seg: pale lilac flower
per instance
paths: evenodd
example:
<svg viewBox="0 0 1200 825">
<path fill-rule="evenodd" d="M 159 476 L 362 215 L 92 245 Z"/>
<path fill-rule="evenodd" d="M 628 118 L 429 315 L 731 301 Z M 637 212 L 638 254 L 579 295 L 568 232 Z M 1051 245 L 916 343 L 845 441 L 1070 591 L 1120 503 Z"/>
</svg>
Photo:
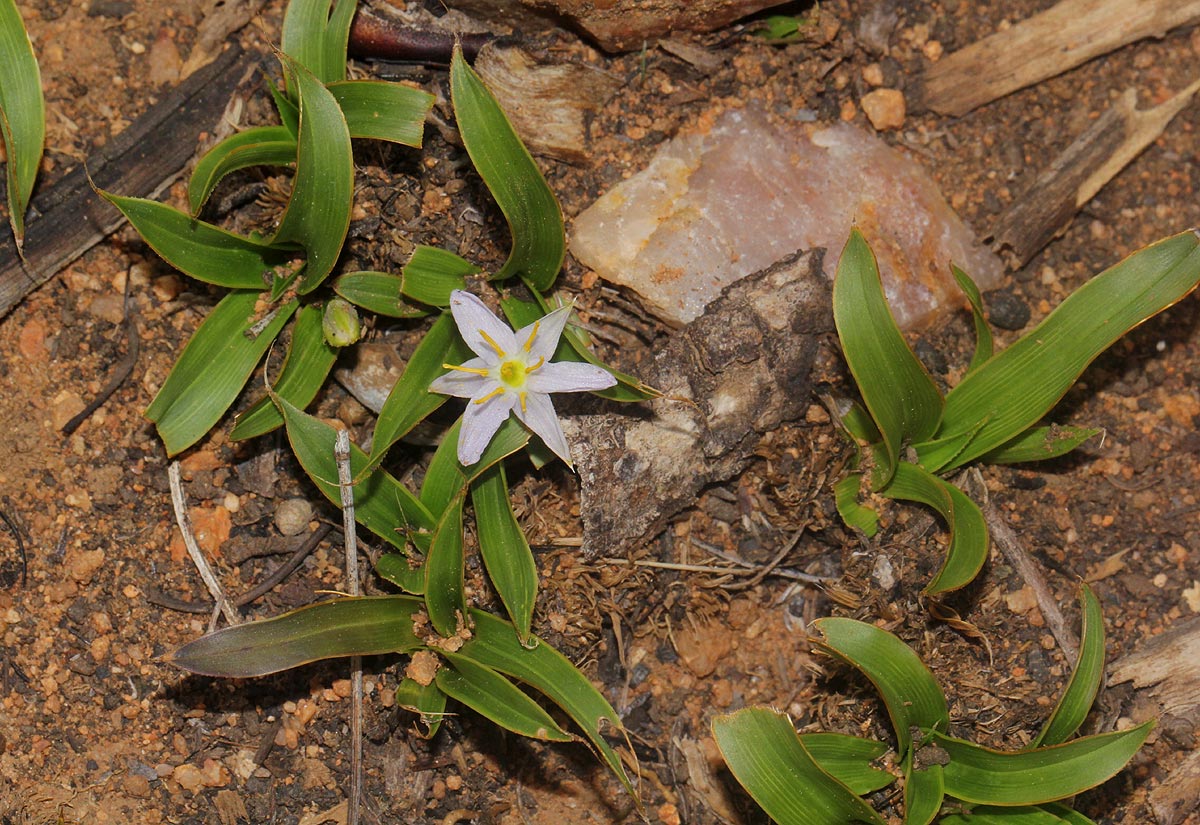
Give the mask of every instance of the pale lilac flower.
<svg viewBox="0 0 1200 825">
<path fill-rule="evenodd" d="M 598 390 L 613 386 L 617 381 L 606 369 L 586 363 L 548 361 L 555 351 L 572 308 L 561 307 L 515 333 L 472 294 L 458 289 L 451 293 L 450 308 L 462 338 L 476 356 L 460 365 L 442 365 L 452 371 L 434 380 L 429 387 L 434 392 L 470 399 L 462 420 L 456 455 L 464 467 L 476 463 L 496 432 L 511 412 L 542 441 L 571 467 L 569 448 L 553 407 L 550 393 Z"/>
</svg>

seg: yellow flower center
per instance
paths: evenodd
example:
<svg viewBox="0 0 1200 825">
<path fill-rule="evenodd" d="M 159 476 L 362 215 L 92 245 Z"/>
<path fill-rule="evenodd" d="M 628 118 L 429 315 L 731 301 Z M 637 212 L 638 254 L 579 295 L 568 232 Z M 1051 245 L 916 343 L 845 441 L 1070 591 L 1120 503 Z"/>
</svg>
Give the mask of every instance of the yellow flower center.
<svg viewBox="0 0 1200 825">
<path fill-rule="evenodd" d="M 500 365 L 499 374 L 500 380 L 509 387 L 513 389 L 518 389 L 524 386 L 528 369 L 521 359 L 511 359 L 505 361 Z"/>
</svg>

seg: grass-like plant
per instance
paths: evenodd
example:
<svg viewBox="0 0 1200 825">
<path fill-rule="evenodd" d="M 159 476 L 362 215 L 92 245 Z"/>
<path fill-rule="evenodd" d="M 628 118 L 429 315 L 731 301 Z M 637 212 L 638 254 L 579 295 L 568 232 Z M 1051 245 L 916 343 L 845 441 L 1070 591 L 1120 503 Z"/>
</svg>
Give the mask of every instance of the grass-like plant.
<svg viewBox="0 0 1200 825">
<path fill-rule="evenodd" d="M 858 500 L 862 489 L 890 498 L 922 503 L 936 510 L 948 524 L 951 538 L 946 560 L 923 592 L 932 597 L 963 587 L 976 577 L 988 553 L 988 530 L 978 506 L 944 477 L 973 462 L 1002 464 L 1038 461 L 1064 455 L 1098 432 L 1094 429 L 1041 423 L 1044 418 L 1098 355 L 1137 325 L 1183 298 L 1200 283 L 1200 237 L 1189 231 L 1165 239 L 1136 252 L 1080 287 L 1034 328 L 1004 350 L 995 353 L 978 291 L 967 275 L 955 267 L 954 274 L 972 306 L 976 336 L 975 351 L 964 378 L 944 396 L 905 341 L 887 305 L 874 258 L 863 235 L 855 229 L 841 255 L 833 288 L 834 317 L 843 352 L 864 403 L 854 404 L 841 421 L 860 448 L 855 471 L 838 483 L 835 491 L 840 512 L 847 523 L 872 535 L 878 526 L 875 513 Z"/>
<path fill-rule="evenodd" d="M 845 618 L 825 618 L 814 623 L 816 649 L 858 669 L 877 688 L 889 715 L 895 739 L 895 774 L 879 766 L 889 747 L 885 743 L 848 735 L 828 733 L 797 734 L 787 716 L 766 708 L 748 708 L 714 719 L 713 734 L 734 776 L 779 825 L 840 825 L 844 823 L 886 823 L 864 797 L 901 780 L 905 825 L 927 825 L 935 820 L 946 825 L 1088 825 L 1092 821 L 1062 802 L 1109 779 L 1129 761 L 1144 741 L 1153 722 L 1125 730 L 1072 739 L 1091 708 L 1103 677 L 1105 635 L 1099 603 L 1086 584 L 1080 592 L 1083 616 L 1080 655 L 1057 706 L 1027 748 L 1010 752 L 992 750 L 951 735 L 948 704 L 942 689 L 914 651 L 890 633 L 872 625 Z"/>
<path fill-rule="evenodd" d="M 25 228 L 25 216 L 42 158 L 45 135 L 45 110 L 38 64 L 15 0 L 0 0 L 0 139 L 3 143 L 7 159 L 6 165 L 7 204 L 10 224 L 19 251 L 23 243 Z"/>
</svg>

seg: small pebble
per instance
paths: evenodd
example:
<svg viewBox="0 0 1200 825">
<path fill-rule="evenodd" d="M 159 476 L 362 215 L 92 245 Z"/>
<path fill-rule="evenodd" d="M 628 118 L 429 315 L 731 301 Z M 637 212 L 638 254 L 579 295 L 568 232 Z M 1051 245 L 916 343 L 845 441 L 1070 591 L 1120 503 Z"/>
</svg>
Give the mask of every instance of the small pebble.
<svg viewBox="0 0 1200 825">
<path fill-rule="evenodd" d="M 1013 294 L 1010 290 L 1003 289 L 990 292 L 985 300 L 989 318 L 992 324 L 999 328 L 1007 330 L 1021 330 L 1029 323 L 1031 316 L 1031 310 L 1027 303 Z"/>
<path fill-rule="evenodd" d="M 311 505 L 305 498 L 291 498 L 280 503 L 276 509 L 275 518 L 275 525 L 283 536 L 295 536 L 306 530 L 314 512 Z"/>
<path fill-rule="evenodd" d="M 899 90 L 881 88 L 873 91 L 864 96 L 861 101 L 862 108 L 874 128 L 879 131 L 900 129 L 904 124 L 906 116 L 906 101 L 903 93 Z"/>
</svg>

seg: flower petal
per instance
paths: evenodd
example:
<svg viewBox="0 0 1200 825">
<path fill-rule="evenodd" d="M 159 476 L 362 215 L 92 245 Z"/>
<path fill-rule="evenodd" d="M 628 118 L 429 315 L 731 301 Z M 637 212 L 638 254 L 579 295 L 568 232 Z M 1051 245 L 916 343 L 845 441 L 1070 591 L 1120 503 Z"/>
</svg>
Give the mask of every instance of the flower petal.
<svg viewBox="0 0 1200 825">
<path fill-rule="evenodd" d="M 569 448 L 549 395 L 530 392 L 526 397 L 525 410 L 519 405 L 514 406 L 513 411 L 522 422 L 534 433 L 539 436 L 548 448 L 562 459 L 567 465 L 573 469 Z"/>
<path fill-rule="evenodd" d="M 575 362 L 555 362 L 544 364 L 528 375 L 526 387 L 532 393 L 547 393 L 574 392 L 605 389 L 616 384 L 616 380 L 609 371 L 591 364 Z"/>
<path fill-rule="evenodd" d="M 458 461 L 466 467 L 478 462 L 482 453 L 486 448 L 501 425 L 508 417 L 517 399 L 509 393 L 503 393 L 480 403 L 473 401 L 468 404 L 464 412 L 457 449 Z"/>
<path fill-rule="evenodd" d="M 455 290 L 451 293 L 450 306 L 452 314 L 461 336 L 470 349 L 490 364 L 495 364 L 501 356 L 487 339 L 488 336 L 506 355 L 515 352 L 519 347 L 510 327 L 494 315 L 480 299 L 471 293 L 461 290 Z"/>
<path fill-rule="evenodd" d="M 429 389 L 434 392 L 458 397 L 469 398 L 480 397 L 487 394 L 498 385 L 496 381 L 490 377 L 460 370 L 451 370 L 431 382 Z M 465 369 L 488 369 L 489 365 L 481 358 L 472 358 L 460 365 Z"/>
<path fill-rule="evenodd" d="M 555 353 L 561 336 L 573 308 L 569 305 L 552 311 L 536 322 L 528 325 L 517 331 L 514 336 L 518 344 L 523 347 L 528 342 L 530 346 L 529 354 L 531 363 L 536 363 L 539 358 L 549 361 Z"/>
</svg>

